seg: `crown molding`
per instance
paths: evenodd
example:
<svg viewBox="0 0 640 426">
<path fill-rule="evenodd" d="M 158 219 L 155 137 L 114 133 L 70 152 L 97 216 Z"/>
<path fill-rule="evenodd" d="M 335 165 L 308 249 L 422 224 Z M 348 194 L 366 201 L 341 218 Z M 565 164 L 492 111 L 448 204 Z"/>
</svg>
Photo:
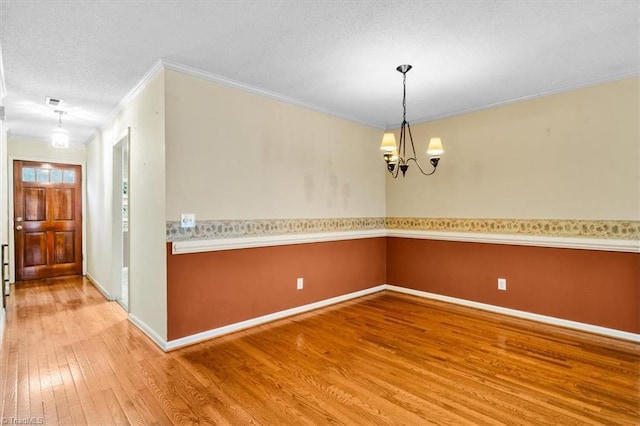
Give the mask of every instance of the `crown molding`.
<svg viewBox="0 0 640 426">
<path fill-rule="evenodd" d="M 170 70 L 215 83 L 281 102 L 305 108 L 310 110 L 381 130 L 392 130 L 400 127 L 401 123 L 394 123 L 386 125 L 368 122 L 331 110 L 295 99 L 281 94 L 244 83 L 206 71 L 165 59 L 159 59 L 154 64 L 122 99 L 100 127 L 86 140 L 85 145 L 92 141 L 132 99 L 140 93 L 157 73 L 163 70 Z M 412 120 L 410 121 L 415 125 L 453 117 L 543 97 L 562 93 L 634 77 L 640 77 L 640 69 L 635 68 L 626 71 L 601 78 L 588 80 L 575 84 L 564 86 L 551 90 L 504 100 L 492 103 Z M 6 96 L 6 87 L 4 81 L 4 74 L 2 66 L 2 53 L 0 44 L 0 97 Z"/>
<path fill-rule="evenodd" d="M 640 69 L 633 69 L 614 74 L 601 78 L 586 80 L 582 82 L 574 84 L 559 87 L 555 89 L 518 97 L 481 105 L 473 107 L 420 118 L 409 121 L 414 125 L 422 124 L 438 120 L 450 118 L 462 115 L 517 103 L 537 99 L 543 97 L 559 94 L 590 87 L 635 77 L 640 77 Z M 385 131 L 400 128 L 401 122 L 389 124 L 385 127 Z"/>
<path fill-rule="evenodd" d="M 164 68 L 168 70 L 177 72 L 233 88 L 281 102 L 305 108 L 317 112 L 325 114 L 352 122 L 381 130 L 385 127 L 378 123 L 372 123 L 361 120 L 351 116 L 347 115 L 312 104 L 301 101 L 281 94 L 244 83 L 203 70 L 174 62 L 162 58 L 161 62 Z"/>
<path fill-rule="evenodd" d="M 120 101 L 114 110 L 109 115 L 101 126 L 85 141 L 84 145 L 87 145 L 101 133 L 102 133 L 113 119 L 124 109 L 126 105 L 142 91 L 156 75 L 156 74 L 164 69 L 162 61 L 160 60 L 155 63 Z"/>
</svg>

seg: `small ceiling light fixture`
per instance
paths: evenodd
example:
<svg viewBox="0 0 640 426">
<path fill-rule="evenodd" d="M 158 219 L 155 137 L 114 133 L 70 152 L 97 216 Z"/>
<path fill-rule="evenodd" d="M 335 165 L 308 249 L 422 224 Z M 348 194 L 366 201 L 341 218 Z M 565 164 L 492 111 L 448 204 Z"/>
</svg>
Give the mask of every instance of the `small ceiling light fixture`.
<svg viewBox="0 0 640 426">
<path fill-rule="evenodd" d="M 63 114 L 66 114 L 66 112 L 61 110 L 55 110 L 54 112 L 59 115 L 59 121 L 58 126 L 53 130 L 52 137 L 52 145 L 57 148 L 68 148 L 69 144 L 69 140 L 68 133 L 65 129 L 62 128 L 61 118 Z"/>
<path fill-rule="evenodd" d="M 380 148 L 383 152 L 383 157 L 387 165 L 387 169 L 395 179 L 401 170 L 404 177 L 409 166 L 409 162 L 413 161 L 423 175 L 431 175 L 435 173 L 440 157 L 444 152 L 441 139 L 436 137 L 431 138 L 427 150 L 427 155 L 431 156 L 430 162 L 433 167 L 432 171 L 428 173 L 424 171 L 417 158 L 413 140 L 411 132 L 410 125 L 406 120 L 406 73 L 413 67 L 410 65 L 400 65 L 395 69 L 403 74 L 403 120 L 401 126 L 399 144 L 396 144 L 395 133 L 385 133 Z M 409 158 L 407 155 L 407 132 L 410 145 Z"/>
</svg>

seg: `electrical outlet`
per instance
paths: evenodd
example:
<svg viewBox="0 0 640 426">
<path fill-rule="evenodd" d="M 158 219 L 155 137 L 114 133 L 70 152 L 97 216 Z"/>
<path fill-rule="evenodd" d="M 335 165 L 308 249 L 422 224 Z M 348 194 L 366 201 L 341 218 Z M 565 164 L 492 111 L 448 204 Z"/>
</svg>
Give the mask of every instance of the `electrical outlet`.
<svg viewBox="0 0 640 426">
<path fill-rule="evenodd" d="M 303 278 L 297 278 L 297 290 L 299 290 L 303 289 Z"/>
<path fill-rule="evenodd" d="M 504 278 L 498 278 L 498 290 L 506 291 L 506 279 Z"/>
</svg>

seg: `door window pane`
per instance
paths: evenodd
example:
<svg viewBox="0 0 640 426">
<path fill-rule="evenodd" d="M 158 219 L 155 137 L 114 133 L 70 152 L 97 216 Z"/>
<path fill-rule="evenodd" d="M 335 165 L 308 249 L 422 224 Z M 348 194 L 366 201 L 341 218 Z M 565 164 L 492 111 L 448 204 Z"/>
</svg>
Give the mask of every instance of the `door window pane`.
<svg viewBox="0 0 640 426">
<path fill-rule="evenodd" d="M 51 182 L 58 183 L 62 182 L 62 171 L 60 170 L 55 170 L 55 169 L 50 171 L 50 178 Z"/>
<path fill-rule="evenodd" d="M 63 183 L 75 183 L 75 171 L 73 170 L 64 170 L 63 173 Z"/>
<path fill-rule="evenodd" d="M 24 167 L 23 166 L 22 173 L 22 181 L 25 182 L 35 182 L 36 173 L 34 168 Z"/>
<path fill-rule="evenodd" d="M 36 172 L 37 176 L 37 181 L 40 182 L 49 182 L 49 169 L 38 168 Z"/>
</svg>

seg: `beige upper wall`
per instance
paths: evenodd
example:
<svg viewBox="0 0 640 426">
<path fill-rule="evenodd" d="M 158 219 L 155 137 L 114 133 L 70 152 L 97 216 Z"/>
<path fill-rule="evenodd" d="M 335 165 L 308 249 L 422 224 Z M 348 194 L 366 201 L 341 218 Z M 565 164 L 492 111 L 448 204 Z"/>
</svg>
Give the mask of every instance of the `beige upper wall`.
<svg viewBox="0 0 640 426">
<path fill-rule="evenodd" d="M 195 213 L 198 220 L 231 219 L 345 217 L 384 216 L 384 173 L 378 147 L 382 131 L 296 106 L 172 71 L 166 71 L 166 94 L 167 220 L 178 221 L 181 213 Z"/>
<path fill-rule="evenodd" d="M 437 173 L 430 177 L 417 176 L 415 168 L 409 171 L 407 178 L 386 179 L 386 216 L 415 217 L 485 218 L 533 218 L 640 220 L 640 136 L 639 132 L 640 102 L 639 78 L 632 78 L 413 126 L 414 139 L 423 154 L 429 137 L 442 136 L 445 152 Z"/>
<path fill-rule="evenodd" d="M 64 149 L 52 147 L 51 143 L 11 137 L 8 142 L 8 156 L 24 159 L 30 159 L 79 164 L 86 163 L 87 147 L 84 145 L 78 145 L 74 144 Z"/>
<path fill-rule="evenodd" d="M 113 196 L 112 161 L 114 145 L 120 141 L 130 126 L 129 219 L 130 251 L 129 268 L 129 312 L 139 321 L 145 324 L 147 328 L 158 340 L 166 340 L 167 317 L 166 288 L 166 220 L 164 215 L 165 203 L 165 142 L 164 71 L 155 74 L 135 97 L 129 101 L 88 145 L 88 248 L 88 271 L 108 291 L 112 292 L 112 228 L 114 221 L 111 202 Z"/>
</svg>

